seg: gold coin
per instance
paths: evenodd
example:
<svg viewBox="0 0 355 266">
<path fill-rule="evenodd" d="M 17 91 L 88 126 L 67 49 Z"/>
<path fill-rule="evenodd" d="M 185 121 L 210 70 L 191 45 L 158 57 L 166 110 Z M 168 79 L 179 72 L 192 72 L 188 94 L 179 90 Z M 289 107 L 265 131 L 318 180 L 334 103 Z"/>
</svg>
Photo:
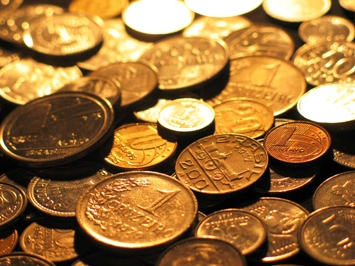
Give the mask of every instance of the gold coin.
<svg viewBox="0 0 355 266">
<path fill-rule="evenodd" d="M 330 9 L 332 4 L 331 0 L 311 0 L 313 1 L 305 0 L 291 0 L 287 1 L 281 0 L 264 0 L 262 5 L 265 12 L 270 16 L 274 18 L 282 21 L 291 22 L 300 22 L 317 18 L 322 16 L 327 13 Z"/>
<path fill-rule="evenodd" d="M 355 10 L 355 0 L 339 0 L 339 3 L 341 7 L 348 11 L 354 12 Z"/>
<path fill-rule="evenodd" d="M 7 229 L 1 229 L 0 234 L 0 255 L 8 254 L 14 250 L 18 243 L 18 231 L 14 228 L 16 227 L 11 227 Z"/>
<path fill-rule="evenodd" d="M 97 0 L 73 0 L 69 3 L 68 10 L 73 13 L 78 12 L 83 12 L 89 14 L 98 16 L 104 19 L 112 18 L 117 16 L 121 14 L 122 10 L 128 5 L 128 0 L 107 0 L 103 1 Z"/>
<path fill-rule="evenodd" d="M 257 138 L 263 136 L 274 124 L 274 118 L 273 111 L 265 105 L 253 99 L 241 98 L 238 98 L 223 102 L 213 107 L 215 112 L 215 134 L 232 133 L 241 134 L 253 138 Z"/>
<path fill-rule="evenodd" d="M 105 161 L 110 165 L 121 170 L 144 170 L 151 169 L 165 163 L 172 158 L 176 151 L 177 147 L 177 141 L 168 140 L 159 135 L 156 124 L 148 123 L 139 123 L 137 124 L 126 124 L 114 130 L 114 139 L 110 153 L 105 157 Z"/>
<path fill-rule="evenodd" d="M 114 175 L 110 178 L 98 183 L 83 194 L 78 203 L 76 210 L 76 215 L 79 225 L 84 232 L 104 248 L 119 251 L 135 251 L 136 253 L 164 248 L 190 231 L 197 218 L 197 201 L 192 192 L 183 184 L 167 175 L 155 172 L 137 171 L 131 171 Z"/>
</svg>

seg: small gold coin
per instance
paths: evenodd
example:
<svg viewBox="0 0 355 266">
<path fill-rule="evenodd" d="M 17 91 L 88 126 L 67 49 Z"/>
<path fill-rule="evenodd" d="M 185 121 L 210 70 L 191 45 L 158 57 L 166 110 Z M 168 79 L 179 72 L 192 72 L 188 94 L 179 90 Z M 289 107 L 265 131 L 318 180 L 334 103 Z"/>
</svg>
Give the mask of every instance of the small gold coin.
<svg viewBox="0 0 355 266">
<path fill-rule="evenodd" d="M 353 12 L 355 11 L 355 0 L 339 0 L 339 2 L 340 6 L 346 10 Z"/>
<path fill-rule="evenodd" d="M 83 12 L 89 14 L 98 16 L 102 18 L 102 19 L 106 19 L 115 17 L 121 14 L 122 10 L 128 5 L 128 0 L 107 0 L 103 1 L 97 0 L 73 0 L 69 3 L 68 10 L 73 13 L 79 12 Z"/>
</svg>

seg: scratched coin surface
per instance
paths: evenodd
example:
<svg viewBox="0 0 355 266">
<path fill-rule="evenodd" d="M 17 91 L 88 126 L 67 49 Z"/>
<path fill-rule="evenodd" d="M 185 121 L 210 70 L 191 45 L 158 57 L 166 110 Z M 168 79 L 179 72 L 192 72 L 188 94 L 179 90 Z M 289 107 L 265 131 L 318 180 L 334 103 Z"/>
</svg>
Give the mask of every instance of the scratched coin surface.
<svg viewBox="0 0 355 266">
<path fill-rule="evenodd" d="M 355 237 L 355 208 L 347 206 L 339 206 L 335 207 L 323 208 L 311 213 L 300 228 L 299 237 L 300 244 L 303 250 L 312 258 L 318 262 L 330 265 L 355 265 L 355 246 L 353 240 Z"/>
<path fill-rule="evenodd" d="M 287 259 L 297 254 L 301 250 L 297 234 L 300 227 L 309 215 L 308 211 L 300 205 L 292 201 L 286 199 L 274 197 L 261 197 L 259 200 L 241 208 L 254 214 L 260 218 L 266 224 L 267 230 L 267 234 L 268 248 L 265 256 L 259 259 L 263 262 L 273 263 Z M 260 258 L 255 257 L 256 260 Z"/>
<path fill-rule="evenodd" d="M 297 103 L 298 99 L 304 94 L 307 85 L 303 73 L 291 63 L 285 60 L 267 56 L 246 56 L 248 57 L 237 58 L 230 61 L 230 75 L 229 80 L 225 88 L 217 95 L 211 98 L 205 100 L 213 106 L 227 100 L 242 97 L 252 98 L 261 102 L 273 110 L 274 116 L 278 116 L 294 107 Z"/>
<path fill-rule="evenodd" d="M 295 47 L 294 41 L 287 31 L 282 28 L 272 24 L 262 23 L 252 23 L 252 24 L 239 30 L 237 30 L 231 33 L 224 39 L 228 46 L 230 51 L 230 58 L 233 59 L 248 56 L 255 55 L 272 56 L 283 59 L 288 60 L 290 59 L 294 51 Z"/>
<path fill-rule="evenodd" d="M 303 166 L 316 164 L 324 159 L 328 154 L 331 143 L 331 138 L 329 133 L 322 127 L 314 123 L 303 121 L 297 121 L 293 122 L 289 122 L 273 128 L 266 133 L 264 140 L 264 146 L 268 153 L 274 160 L 276 162 L 289 166 Z"/>
<path fill-rule="evenodd" d="M 95 95 L 75 92 L 65 92 L 43 97 L 32 101 L 27 104 L 15 109 L 2 121 L 0 135 L 0 146 L 3 153 L 13 159 L 28 166 L 34 167 L 53 166 L 67 163 L 82 157 L 101 145 L 111 132 L 114 119 L 113 110 L 109 102 Z"/>
<path fill-rule="evenodd" d="M 174 141 L 166 139 L 158 133 L 157 126 L 155 123 L 139 123 L 135 124 L 125 124 L 114 130 L 114 140 L 109 154 L 105 157 L 105 161 L 110 165 L 121 170 L 144 170 L 151 169 L 160 165 L 172 158 L 176 151 L 178 145 L 177 141 Z"/>
<path fill-rule="evenodd" d="M 305 76 L 308 83 L 314 86 L 318 86 L 327 83 L 354 83 L 355 77 L 355 71 L 353 67 L 355 63 L 355 44 L 351 42 L 339 41 L 331 41 L 329 42 L 324 42 L 312 44 L 306 44 L 297 49 L 292 59 L 295 66 L 299 68 Z"/>
<path fill-rule="evenodd" d="M 242 98 L 225 101 L 213 107 L 215 112 L 215 134 L 230 133 L 235 133 L 247 136 L 253 138 L 257 138 L 263 136 L 274 124 L 274 118 L 273 111 L 264 104 L 253 99 Z"/>
<path fill-rule="evenodd" d="M 49 260 L 37 255 L 24 252 L 20 252 L 16 251 L 18 252 L 13 252 L 9 254 L 0 255 L 0 264 L 1 266 L 12 265 L 27 265 L 46 266 L 55 266 L 55 264 Z"/>
<path fill-rule="evenodd" d="M 198 265 L 212 265 L 227 266 L 232 265 L 247 266 L 245 258 L 240 251 L 230 244 L 228 242 L 217 239 L 205 238 L 187 238 L 173 245 L 162 254 L 155 265 L 158 266 L 185 265 L 189 266 Z"/>
<path fill-rule="evenodd" d="M 92 238 L 104 248 L 137 251 L 154 249 L 164 247 L 188 232 L 197 218 L 197 201 L 191 190 L 177 180 L 167 175 L 156 172 L 140 171 L 132 171 L 116 174 L 105 180 L 98 183 L 84 193 L 79 200 L 76 210 L 76 216 L 80 227 L 88 236 Z"/>
<path fill-rule="evenodd" d="M 268 157 L 265 149 L 259 142 L 251 138 L 242 135 L 229 133 L 209 136 L 199 139 L 188 146 L 182 151 L 177 159 L 175 167 L 176 176 L 180 180 L 194 191 L 202 194 L 211 195 L 225 195 L 239 191 L 250 186 L 262 177 L 268 167 Z"/>
<path fill-rule="evenodd" d="M 139 60 L 149 65 L 153 65 L 158 69 L 159 89 L 166 91 L 187 90 L 195 89 L 198 86 L 202 86 L 210 82 L 214 77 L 218 76 L 227 65 L 229 59 L 229 55 L 227 45 L 221 40 L 200 37 L 172 37 L 158 42 L 141 56 Z"/>
<path fill-rule="evenodd" d="M 267 233 L 266 226 L 262 220 L 255 215 L 249 212 L 237 209 L 224 209 L 212 213 L 205 217 L 198 225 L 195 230 L 194 235 L 195 237 L 210 238 L 215 238 L 223 240 L 233 245 L 240 250 L 243 255 L 247 255 L 254 252 L 266 241 Z"/>
</svg>

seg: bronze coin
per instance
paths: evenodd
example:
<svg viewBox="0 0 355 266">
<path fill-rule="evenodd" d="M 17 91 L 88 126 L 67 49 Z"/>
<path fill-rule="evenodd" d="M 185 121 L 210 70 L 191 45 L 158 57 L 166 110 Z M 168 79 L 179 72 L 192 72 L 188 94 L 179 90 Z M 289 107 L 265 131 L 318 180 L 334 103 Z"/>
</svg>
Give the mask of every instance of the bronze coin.
<svg viewBox="0 0 355 266">
<path fill-rule="evenodd" d="M 13 251 L 16 247 L 18 243 L 18 233 L 15 227 L 11 227 L 7 229 L 2 229 L 0 232 L 0 255 L 8 254 Z"/>
<path fill-rule="evenodd" d="M 318 125 L 310 122 L 302 121 L 298 121 L 294 122 L 289 122 L 273 128 L 267 133 L 264 139 L 264 146 L 268 153 L 274 160 L 274 161 L 291 167 L 296 166 L 304 166 L 318 163 L 326 157 L 330 148 L 331 142 L 331 138 L 329 134 L 325 129 Z"/>
</svg>

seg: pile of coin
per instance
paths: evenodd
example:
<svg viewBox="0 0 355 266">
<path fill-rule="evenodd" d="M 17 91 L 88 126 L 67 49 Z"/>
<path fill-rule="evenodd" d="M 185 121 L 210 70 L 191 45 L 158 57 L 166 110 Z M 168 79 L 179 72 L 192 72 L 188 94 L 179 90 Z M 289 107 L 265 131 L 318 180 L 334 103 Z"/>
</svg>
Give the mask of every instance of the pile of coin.
<svg viewBox="0 0 355 266">
<path fill-rule="evenodd" d="M 0 4 L 0 265 L 263 265 L 355 265 L 355 185 L 355 147 L 352 142 L 355 130 L 355 73 L 354 19 L 355 2 L 330 0 L 298 1 L 271 0 L 235 1 L 166 0 L 106 1 L 69 0 L 58 3 L 11 0 Z"/>
</svg>

